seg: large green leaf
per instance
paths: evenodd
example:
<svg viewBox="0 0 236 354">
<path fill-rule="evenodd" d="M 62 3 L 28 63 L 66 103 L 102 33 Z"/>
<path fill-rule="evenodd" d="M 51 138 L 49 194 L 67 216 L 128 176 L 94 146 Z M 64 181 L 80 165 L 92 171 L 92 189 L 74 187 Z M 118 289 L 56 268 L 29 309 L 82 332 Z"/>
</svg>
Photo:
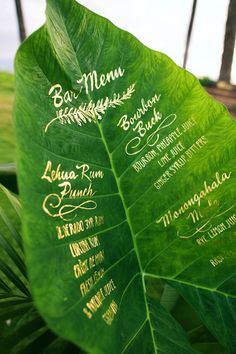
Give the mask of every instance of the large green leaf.
<svg viewBox="0 0 236 354">
<path fill-rule="evenodd" d="M 94 14 L 71 0 L 47 0 L 46 24 L 36 32 L 21 46 L 16 59 L 16 86 L 15 119 L 18 149 L 19 182 L 24 214 L 24 240 L 29 274 L 34 300 L 43 317 L 54 331 L 92 353 L 150 353 L 189 354 L 193 352 L 182 329 L 168 312 L 166 296 L 166 286 L 175 287 L 193 306 L 207 326 L 230 352 L 235 352 L 236 340 L 233 331 L 236 323 L 235 312 L 236 287 L 234 270 L 235 254 L 235 166 L 236 125 L 226 108 L 208 96 L 194 76 L 178 67 L 165 55 L 146 48 L 130 34 L 117 28 L 105 19 Z"/>
</svg>

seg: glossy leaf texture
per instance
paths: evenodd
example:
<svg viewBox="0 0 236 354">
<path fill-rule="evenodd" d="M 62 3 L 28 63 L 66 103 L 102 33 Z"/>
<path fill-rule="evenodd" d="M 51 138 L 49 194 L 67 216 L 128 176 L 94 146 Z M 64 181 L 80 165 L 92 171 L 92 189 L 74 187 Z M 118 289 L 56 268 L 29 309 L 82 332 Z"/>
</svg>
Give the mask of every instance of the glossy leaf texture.
<svg viewBox="0 0 236 354">
<path fill-rule="evenodd" d="M 117 28 L 113 24 L 71 0 L 47 0 L 46 24 L 31 36 L 19 49 L 15 62 L 16 78 L 15 120 L 20 190 L 23 206 L 24 240 L 28 269 L 34 300 L 43 317 L 55 332 L 91 353 L 150 353 L 189 354 L 195 352 L 190 346 L 182 329 L 164 307 L 161 285 L 164 281 L 179 291 L 195 309 L 209 329 L 230 352 L 235 352 L 235 302 L 236 290 L 234 269 L 235 257 L 235 173 L 236 125 L 224 106 L 210 98 L 193 75 L 175 65 L 167 56 L 146 47 L 130 34 Z M 151 280 L 161 292 L 153 297 L 153 289 L 148 286 Z"/>
</svg>

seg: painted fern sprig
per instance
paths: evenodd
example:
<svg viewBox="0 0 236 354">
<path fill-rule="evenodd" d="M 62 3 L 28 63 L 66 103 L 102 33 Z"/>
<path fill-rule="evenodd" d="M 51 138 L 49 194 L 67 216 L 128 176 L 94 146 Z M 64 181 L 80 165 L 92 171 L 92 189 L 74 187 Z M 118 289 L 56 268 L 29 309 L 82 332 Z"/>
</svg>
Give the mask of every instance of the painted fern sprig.
<svg viewBox="0 0 236 354">
<path fill-rule="evenodd" d="M 52 125 L 55 121 L 59 120 L 60 124 L 64 125 L 67 124 L 71 124 L 76 123 L 80 126 L 87 123 L 97 122 L 97 120 L 101 120 L 107 109 L 110 108 L 115 108 L 122 105 L 126 100 L 130 99 L 135 91 L 135 84 L 130 85 L 122 94 L 118 93 L 113 94 L 112 98 L 107 97 L 101 99 L 96 102 L 91 101 L 87 103 L 83 103 L 77 108 L 71 108 L 67 107 L 58 111 L 57 112 L 57 116 L 50 121 L 45 128 L 45 134 L 51 124 Z"/>
</svg>

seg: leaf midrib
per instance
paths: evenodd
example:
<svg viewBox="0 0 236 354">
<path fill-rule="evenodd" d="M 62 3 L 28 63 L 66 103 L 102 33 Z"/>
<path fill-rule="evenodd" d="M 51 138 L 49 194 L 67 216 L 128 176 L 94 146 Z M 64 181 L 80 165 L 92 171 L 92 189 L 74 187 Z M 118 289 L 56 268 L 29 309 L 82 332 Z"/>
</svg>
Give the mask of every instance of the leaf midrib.
<svg viewBox="0 0 236 354">
<path fill-rule="evenodd" d="M 134 247 L 134 251 L 136 255 L 139 267 L 142 283 L 144 295 L 144 299 L 147 318 L 146 317 L 145 323 L 148 319 L 151 334 L 153 342 L 154 352 L 156 354 L 157 354 L 155 336 L 154 338 L 154 333 L 151 322 L 148 304 L 147 301 L 145 294 L 146 293 L 146 289 L 144 277 L 144 271 L 143 271 L 140 257 L 138 249 L 135 238 L 135 234 L 133 230 L 132 225 L 126 206 L 122 190 L 120 185 L 119 178 L 117 175 L 113 161 L 110 153 L 109 152 L 108 146 L 100 124 L 98 123 L 97 123 L 99 131 L 107 153 L 114 176 L 119 194 L 122 202 L 126 217 L 127 222 L 129 226 L 131 234 Z"/>
</svg>

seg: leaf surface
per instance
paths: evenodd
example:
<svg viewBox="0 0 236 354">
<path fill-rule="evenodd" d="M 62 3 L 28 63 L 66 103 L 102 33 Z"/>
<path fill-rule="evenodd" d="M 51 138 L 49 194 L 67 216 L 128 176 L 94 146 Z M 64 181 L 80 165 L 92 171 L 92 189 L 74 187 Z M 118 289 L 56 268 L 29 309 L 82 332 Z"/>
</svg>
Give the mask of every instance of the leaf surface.
<svg viewBox="0 0 236 354">
<path fill-rule="evenodd" d="M 210 330 L 233 353 L 236 344 L 232 331 L 235 324 L 235 276 L 234 272 L 235 218 L 235 168 L 236 125 L 226 108 L 208 96 L 194 76 L 178 67 L 165 55 L 149 49 L 131 35 L 73 1 L 47 0 L 46 24 L 36 32 L 21 46 L 16 58 L 16 84 L 15 121 L 18 151 L 19 182 L 24 214 L 24 240 L 31 286 L 36 305 L 52 330 L 91 353 L 194 353 L 182 329 L 164 307 L 162 287 L 154 296 L 148 280 L 156 281 L 157 286 L 165 281 L 180 292 L 194 307 Z"/>
</svg>

